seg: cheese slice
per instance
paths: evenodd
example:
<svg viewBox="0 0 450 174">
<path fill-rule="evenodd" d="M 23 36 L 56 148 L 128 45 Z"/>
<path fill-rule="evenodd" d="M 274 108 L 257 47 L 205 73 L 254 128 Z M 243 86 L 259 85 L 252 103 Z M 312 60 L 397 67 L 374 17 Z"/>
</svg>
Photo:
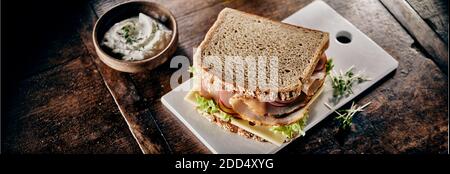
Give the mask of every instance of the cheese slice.
<svg viewBox="0 0 450 174">
<path fill-rule="evenodd" d="M 271 126 L 263 126 L 257 125 L 251 126 L 249 122 L 249 121 L 244 120 L 236 118 L 232 118 L 230 122 L 232 124 L 247 131 L 256 135 L 278 146 L 280 146 L 284 143 L 290 140 L 281 134 L 276 133 L 270 130 Z M 310 106 L 318 97 L 322 93 L 324 86 L 323 84 L 322 86 L 310 100 L 306 106 L 299 110 L 295 112 L 291 113 L 292 114 L 299 114 L 306 115 Z M 197 105 L 195 99 L 196 94 L 198 94 L 198 92 L 194 90 L 192 91 L 191 91 L 186 95 L 185 100 L 194 105 L 195 106 Z"/>
</svg>

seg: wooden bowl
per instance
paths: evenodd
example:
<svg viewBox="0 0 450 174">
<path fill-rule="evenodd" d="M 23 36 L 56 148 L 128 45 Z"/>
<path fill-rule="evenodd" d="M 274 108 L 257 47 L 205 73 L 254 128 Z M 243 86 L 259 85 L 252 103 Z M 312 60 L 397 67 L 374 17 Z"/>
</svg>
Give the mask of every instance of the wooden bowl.
<svg viewBox="0 0 450 174">
<path fill-rule="evenodd" d="M 119 71 L 133 73 L 150 70 L 164 63 L 175 51 L 177 47 L 178 35 L 177 24 L 175 18 L 171 12 L 160 4 L 146 1 L 132 1 L 117 5 L 108 11 L 97 20 L 93 30 L 93 41 L 98 57 L 99 55 L 100 60 L 110 67 Z M 144 58 L 143 60 L 129 61 L 120 59 L 119 55 L 112 53 L 112 50 L 100 44 L 106 32 L 116 23 L 128 18 L 138 16 L 139 13 L 143 13 L 159 21 L 172 31 L 172 37 L 168 45 L 160 52 L 154 56 Z"/>
</svg>

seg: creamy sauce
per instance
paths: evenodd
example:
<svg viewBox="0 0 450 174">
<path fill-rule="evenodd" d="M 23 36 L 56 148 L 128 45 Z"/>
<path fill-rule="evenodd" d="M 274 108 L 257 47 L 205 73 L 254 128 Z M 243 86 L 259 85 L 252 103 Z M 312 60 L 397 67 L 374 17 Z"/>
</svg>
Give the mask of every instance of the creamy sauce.
<svg viewBox="0 0 450 174">
<path fill-rule="evenodd" d="M 124 60 L 134 61 L 132 60 L 142 60 L 145 58 L 151 57 L 157 54 L 163 50 L 169 43 L 172 35 L 172 32 L 163 25 L 156 20 L 144 14 L 140 13 L 138 17 L 133 17 L 122 21 L 117 23 L 108 30 L 105 34 L 102 44 L 107 47 L 111 49 L 113 53 L 117 53 L 123 55 L 121 58 Z"/>
</svg>

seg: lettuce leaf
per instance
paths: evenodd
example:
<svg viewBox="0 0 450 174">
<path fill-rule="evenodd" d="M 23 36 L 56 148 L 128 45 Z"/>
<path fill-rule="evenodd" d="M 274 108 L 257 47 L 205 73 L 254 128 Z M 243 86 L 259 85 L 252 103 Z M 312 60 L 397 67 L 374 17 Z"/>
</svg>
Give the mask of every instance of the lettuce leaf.
<svg viewBox="0 0 450 174">
<path fill-rule="evenodd" d="M 196 71 L 195 67 L 191 66 L 189 66 L 188 71 L 189 72 L 194 74 Z"/>
<path fill-rule="evenodd" d="M 291 139 L 299 135 L 302 136 L 306 135 L 305 134 L 304 128 L 306 127 L 308 117 L 308 113 L 305 113 L 305 116 L 301 119 L 293 124 L 281 126 L 274 126 L 270 128 L 271 131 L 284 135 L 286 138 Z"/>
<path fill-rule="evenodd" d="M 195 95 L 196 99 L 197 109 L 201 111 L 210 115 L 214 115 L 213 114 L 223 121 L 227 122 L 231 120 L 232 116 L 231 115 L 226 113 L 219 109 L 219 106 L 212 99 L 208 99 L 203 97 L 198 94 Z M 284 136 L 290 139 L 291 139 L 299 135 L 304 136 L 305 134 L 304 129 L 306 126 L 307 121 L 308 117 L 308 112 L 307 114 L 306 112 L 304 117 L 298 121 L 292 124 L 283 126 L 274 126 L 270 128 L 270 130 L 276 133 L 282 134 Z"/>
<path fill-rule="evenodd" d="M 332 70 L 334 66 L 333 61 L 334 60 L 330 58 L 330 60 L 329 58 L 326 64 L 326 73 L 329 74 L 331 70 Z"/>
<path fill-rule="evenodd" d="M 220 110 L 218 105 L 211 99 L 207 99 L 203 97 L 198 94 L 196 94 L 196 98 L 197 108 L 198 109 L 202 112 L 204 112 L 208 114 L 213 115 L 213 114 L 218 117 L 223 121 L 225 121 L 227 122 L 231 120 L 232 116 Z"/>
<path fill-rule="evenodd" d="M 221 120 L 226 121 L 227 122 L 231 120 L 232 116 L 231 115 L 221 111 L 219 115 L 220 115 Z"/>
</svg>

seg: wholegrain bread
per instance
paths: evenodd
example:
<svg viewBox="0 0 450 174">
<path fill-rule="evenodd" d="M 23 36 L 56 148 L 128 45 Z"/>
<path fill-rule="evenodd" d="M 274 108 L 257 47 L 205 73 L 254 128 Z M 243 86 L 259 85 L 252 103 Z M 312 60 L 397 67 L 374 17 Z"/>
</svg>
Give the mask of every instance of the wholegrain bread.
<svg viewBox="0 0 450 174">
<path fill-rule="evenodd" d="M 279 100 L 289 100 L 296 97 L 301 94 L 302 86 L 311 76 L 318 61 L 321 54 L 327 49 L 329 41 L 329 34 L 324 32 L 291 25 L 275 21 L 229 8 L 225 8 L 220 13 L 215 23 L 210 29 L 194 55 L 194 66 L 196 66 L 206 73 L 210 73 L 223 81 L 223 83 L 232 86 L 233 90 L 247 97 L 252 97 L 257 98 L 262 101 Z M 271 71 L 276 71 L 277 77 L 275 81 L 270 75 Z M 256 88 L 249 88 L 252 84 L 256 84 Z M 231 55 L 236 57 L 233 59 L 229 59 Z M 258 78 L 249 77 L 249 75 L 255 76 Z M 223 69 L 225 71 L 219 71 L 216 69 Z M 234 66 L 224 66 L 230 64 Z M 265 83 L 261 83 L 257 78 Z M 221 66 L 220 68 L 213 66 Z"/>
</svg>

